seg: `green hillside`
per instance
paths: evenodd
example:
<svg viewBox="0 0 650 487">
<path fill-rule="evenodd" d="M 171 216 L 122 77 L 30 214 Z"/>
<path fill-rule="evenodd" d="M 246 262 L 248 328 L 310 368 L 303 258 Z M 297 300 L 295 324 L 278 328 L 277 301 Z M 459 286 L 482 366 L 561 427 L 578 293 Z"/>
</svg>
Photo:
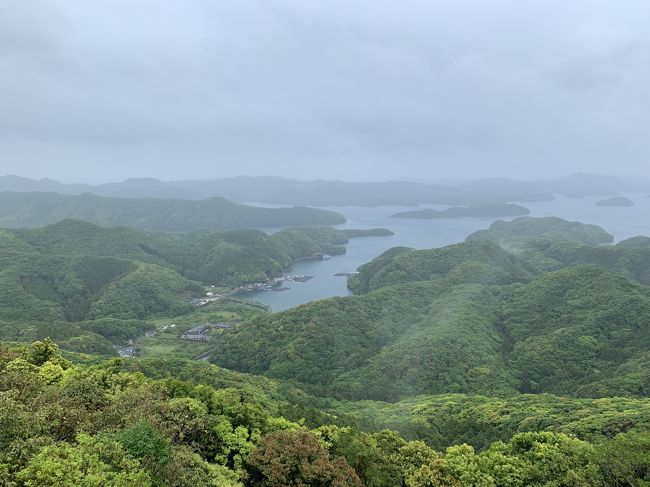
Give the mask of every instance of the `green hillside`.
<svg viewBox="0 0 650 487">
<path fill-rule="evenodd" d="M 48 255 L 86 255 L 136 260 L 169 267 L 188 278 L 216 285 L 233 286 L 248 282 L 262 281 L 280 274 L 294 261 L 309 258 L 319 258 L 324 254 L 342 254 L 349 239 L 346 234 L 331 227 L 308 227 L 283 230 L 270 235 L 260 230 L 236 230 L 217 232 L 202 231 L 183 234 L 170 234 L 146 232 L 125 227 L 106 228 L 80 220 L 64 220 L 55 224 L 37 229 L 2 230 L 0 238 L 11 239 L 13 249 L 22 252 L 36 252 Z"/>
<path fill-rule="evenodd" d="M 350 289 L 359 294 L 383 287 L 400 283 L 424 281 L 440 278 L 446 278 L 455 283 L 469 282 L 491 284 L 504 284 L 529 280 L 534 276 L 535 268 L 525 261 L 509 253 L 497 245 L 486 240 L 453 245 L 437 249 L 414 251 L 393 250 L 360 267 L 359 274 L 351 277 L 349 281 Z"/>
<path fill-rule="evenodd" d="M 614 437 L 618 434 L 632 432 L 647 434 L 650 430 L 650 398 L 641 399 L 616 397 L 595 399 L 562 397 L 549 394 L 524 394 L 501 397 L 474 396 L 457 394 L 415 396 L 394 403 L 373 401 L 344 401 L 336 405 L 337 412 L 363 429 L 378 431 L 388 428 L 399 432 L 407 438 L 421 438 L 436 449 L 443 449 L 453 444 L 466 443 L 479 450 L 487 447 L 495 441 L 508 441 L 518 433 L 534 431 L 550 431 L 574 435 L 580 439 L 592 442 Z"/>
<path fill-rule="evenodd" d="M 551 271 L 574 265 L 594 264 L 647 285 L 650 284 L 650 237 L 639 236 L 622 241 L 615 245 L 609 245 L 613 238 L 598 227 L 554 218 L 531 219 L 515 220 L 511 222 L 496 222 L 488 230 L 476 232 L 468 237 L 467 242 L 486 240 L 496 242 L 533 266 L 537 267 L 538 271 Z"/>
<path fill-rule="evenodd" d="M 330 227 L 310 227 L 282 230 L 271 235 L 258 230 L 205 231 L 182 234 L 151 233 L 124 227 L 107 228 L 79 220 L 65 220 L 55 224 L 37 229 L 0 230 L 0 339 L 27 341 L 50 337 L 58 341 L 65 349 L 106 354 L 116 354 L 110 343 L 122 343 L 152 327 L 151 320 L 183 316 L 198 310 L 190 304 L 192 298 L 205 295 L 205 286 L 234 287 L 251 282 L 263 282 L 286 271 L 293 262 L 302 259 L 320 259 L 323 255 L 344 253 L 349 236 Z"/>
<path fill-rule="evenodd" d="M 26 193 L 0 192 L 0 227 L 11 228 L 35 228 L 72 218 L 84 220 L 104 226 L 124 225 L 144 230 L 168 232 L 185 232 L 203 229 L 216 230 L 251 228 L 276 228 L 294 226 L 332 225 L 346 222 L 344 216 L 334 212 L 303 207 L 283 208 L 263 208 L 234 203 L 218 197 L 197 201 L 191 200 L 146 198 L 136 199 L 103 197 L 89 193 L 73 196 L 46 192 Z"/>
<path fill-rule="evenodd" d="M 143 485 L 393 487 L 646 485 L 650 480 L 650 291 L 647 268 L 649 249 L 643 237 L 603 246 L 608 237 L 602 229 L 559 220 L 531 219 L 501 224 L 462 243 L 432 250 L 392 249 L 365 265 L 348 282 L 357 295 L 314 302 L 277 314 L 238 309 L 240 302 L 192 312 L 191 297 L 205 292 L 205 284 L 235 285 L 245 279 L 266 279 L 296 260 L 343 252 L 350 235 L 327 227 L 288 229 L 269 235 L 257 230 L 157 234 L 126 228 L 105 228 L 73 219 L 37 230 L 0 230 L 0 338 L 35 344 L 19 346 L 0 343 L 0 480 L 14 486 L 78 485 L 107 486 Z M 100 357 L 116 353 L 110 345 L 153 329 L 152 320 L 173 317 L 180 330 L 198 321 L 228 319 L 235 327 L 212 335 L 213 361 L 224 368 L 204 362 L 177 359 L 183 355 L 150 337 L 143 348 L 161 350 L 149 358 L 106 361 Z M 65 350 L 65 357 L 47 337 L 53 337 Z M 573 235 L 554 238 L 570 226 Z"/>
<path fill-rule="evenodd" d="M 578 222 L 572 222 L 556 217 L 537 218 L 529 217 L 521 217 L 509 222 L 499 221 L 494 222 L 487 230 L 481 230 L 470 235 L 466 240 L 490 240 L 510 250 L 517 250 L 519 246 L 528 244 L 535 240 L 548 240 L 554 242 L 570 242 L 591 245 L 607 244 L 613 242 L 613 237 L 598 226 L 585 224 Z"/>
<path fill-rule="evenodd" d="M 2 249 L 0 253 L 0 338 L 25 341 L 49 336 L 62 342 L 65 347 L 74 350 L 107 354 L 115 354 L 109 341 L 111 336 L 102 330 L 97 333 L 90 332 L 79 326 L 79 322 L 86 320 L 99 320 L 105 318 L 117 318 L 122 320 L 150 318 L 183 314 L 191 310 L 190 297 L 202 294 L 202 286 L 181 276 L 171 269 L 153 264 L 109 257 L 44 255 L 36 253 L 19 254 Z M 125 330 L 131 330 L 136 334 L 142 333 L 143 325 L 124 324 Z"/>
<path fill-rule="evenodd" d="M 650 376 L 644 372 L 650 337 L 650 289 L 639 283 L 642 276 L 632 276 L 633 260 L 618 268 L 613 261 L 601 258 L 602 252 L 643 252 L 623 246 L 595 247 L 557 241 L 558 246 L 570 245 L 575 257 L 566 262 L 555 260 L 557 270 L 548 271 L 539 265 L 539 259 L 526 260 L 527 252 L 515 256 L 488 240 L 473 238 L 462 244 L 425 251 L 394 249 L 361 268 L 359 274 L 350 279 L 350 286 L 359 296 L 322 301 L 251 321 L 220 337 L 213 360 L 226 367 L 291 380 L 317 394 L 344 398 L 394 400 L 418 394 L 462 393 L 496 395 L 532 392 L 584 397 L 647 395 Z M 603 230 L 558 221 L 558 227 L 576 227 L 572 240 L 596 241 L 607 238 Z M 525 238 L 530 242 L 540 243 L 539 235 L 551 235 L 559 230 L 549 220 L 535 223 Z M 502 234 L 508 235 L 513 229 L 501 227 Z M 512 243 L 501 236 L 504 246 L 511 247 Z M 512 228 L 521 228 L 521 222 L 513 222 Z"/>
<path fill-rule="evenodd" d="M 308 394 L 286 381 L 232 371 L 202 362 L 161 358 L 146 358 L 124 362 L 125 370 L 141 372 L 154 379 L 172 377 L 218 388 L 235 388 L 258 400 L 271 414 L 280 414 L 292 420 L 304 419 L 309 427 L 318 427 L 330 423 L 378 432 L 387 429 L 397 431 L 408 440 L 420 439 L 437 449 L 444 449 L 452 444 L 465 443 L 482 450 L 495 441 L 508 441 L 518 433 L 544 430 L 572 434 L 583 440 L 594 442 L 626 432 L 650 432 L 650 398 L 574 398 L 543 394 L 521 394 L 497 397 L 458 394 L 424 395 L 414 396 L 395 402 L 367 401 L 339 401 L 329 397 L 319 397 Z"/>
<path fill-rule="evenodd" d="M 643 369 L 648 357 L 650 310 L 650 293 L 647 288 L 598 267 L 583 266 L 545 274 L 530 283 L 511 286 L 453 283 L 448 280 L 390 286 L 362 296 L 322 301 L 243 324 L 219 340 L 213 360 L 224 367 L 296 381 L 316 393 L 344 398 L 393 400 L 416 394 L 465 393 L 499 395 L 520 392 L 547 392 L 582 397 L 600 397 L 610 395 L 640 396 L 648 394 L 647 382 L 650 377 Z M 566 298 L 562 306 L 554 305 L 561 297 Z"/>
<path fill-rule="evenodd" d="M 130 372 L 120 360 L 81 366 L 65 359 L 54 344 L 47 340 L 20 347 L 0 345 L 0 477 L 5 485 L 26 486 L 77 485 L 114 487 L 139 486 L 191 486 L 240 487 L 303 485 L 330 487 L 415 487 L 461 485 L 575 485 L 584 486 L 641 485 L 648 480 L 647 434 L 639 433 L 647 419 L 647 403 L 614 401 L 610 404 L 564 402 L 562 410 L 558 398 L 544 397 L 541 401 L 524 397 L 512 403 L 457 397 L 419 400 L 417 405 L 402 403 L 384 407 L 407 419 L 418 408 L 422 426 L 452 428 L 463 426 L 462 411 L 473 411 L 475 432 L 502 422 L 501 434 L 506 438 L 476 450 L 468 444 L 452 445 L 439 452 L 422 441 L 406 440 L 388 429 L 376 433 L 328 424 L 324 414 L 320 426 L 307 426 L 282 416 L 284 400 L 266 392 L 271 384 L 259 379 L 243 377 L 203 364 L 208 380 L 183 381 L 174 375 L 154 380 L 132 370 L 147 363 L 131 362 Z M 522 427 L 520 414 L 507 415 L 508 403 L 552 428 L 554 420 L 566 421 L 568 430 L 607 425 L 605 431 L 613 433 L 626 427 L 616 421 L 625 408 L 636 408 L 638 415 L 627 413 L 621 419 L 639 422 L 612 439 L 610 435 L 586 434 L 590 442 L 561 432 L 515 432 Z M 363 403 L 349 408 L 365 407 L 374 416 L 383 406 Z M 183 372 L 158 363 L 157 374 Z"/>
</svg>

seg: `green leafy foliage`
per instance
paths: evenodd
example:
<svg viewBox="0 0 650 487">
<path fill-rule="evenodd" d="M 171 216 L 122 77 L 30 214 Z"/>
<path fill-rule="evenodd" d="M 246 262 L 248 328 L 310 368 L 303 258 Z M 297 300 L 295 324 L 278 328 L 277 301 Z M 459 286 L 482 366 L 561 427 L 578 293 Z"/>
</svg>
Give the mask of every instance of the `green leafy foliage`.
<svg viewBox="0 0 650 487">
<path fill-rule="evenodd" d="M 510 426 L 503 430 L 504 440 L 486 444 L 478 453 L 469 445 L 448 446 L 443 454 L 421 441 L 409 441 L 386 429 L 373 434 L 351 427 L 324 425 L 312 430 L 277 415 L 277 384 L 262 378 L 246 377 L 205 364 L 188 365 L 152 363 L 151 373 L 171 375 L 154 381 L 133 370 L 147 361 L 129 361 L 131 372 L 120 359 L 89 366 L 76 365 L 62 358 L 55 343 L 44 341 L 21 347 L 0 346 L 0 477 L 7 485 L 26 486 L 72 485 L 95 486 L 165 485 L 180 486 L 364 486 L 368 487 L 474 485 L 590 485 L 642 485 L 648 478 L 647 433 L 648 410 L 648 405 L 637 400 L 612 400 L 610 407 L 596 401 L 572 404 L 551 396 L 522 396 L 522 403 L 493 402 L 486 398 L 468 398 L 464 411 L 451 412 L 449 402 L 461 403 L 461 397 L 440 398 L 412 409 L 411 415 L 434 422 L 446 418 L 445 428 L 490 433 L 496 417 Z M 560 432 L 518 432 L 523 428 L 568 423 L 597 426 L 604 421 L 611 428 L 587 441 Z M 647 422 L 625 427 L 624 416 L 612 417 L 612 410 L 631 418 L 634 410 Z M 176 376 L 185 370 L 194 380 L 186 383 Z M 373 404 L 362 403 L 358 406 L 374 416 Z M 207 380 L 215 385 L 199 384 Z"/>
<path fill-rule="evenodd" d="M 75 445 L 63 442 L 42 448 L 16 476 L 16 480 L 27 486 L 41 486 L 54 485 L 68 487 L 100 487 L 108 485 L 118 487 L 126 487 L 134 485 L 146 487 L 152 485 L 148 473 L 141 469 L 138 462 L 128 457 L 117 442 L 105 440 L 98 440 L 84 434 L 80 434 Z"/>
<path fill-rule="evenodd" d="M 253 484 L 262 487 L 281 487 L 289 485 L 317 485 L 325 487 L 335 486 L 346 487 L 358 487 L 362 485 L 360 480 L 354 471 L 343 458 L 337 458 L 331 459 L 327 449 L 320 445 L 316 436 L 306 431 L 279 431 L 266 437 L 248 459 L 251 474 L 250 479 Z"/>
<path fill-rule="evenodd" d="M 598 442 L 627 432 L 645 434 L 650 430 L 650 398 L 637 399 L 616 397 L 595 399 L 561 397 L 549 394 L 521 394 L 504 397 L 473 396 L 458 394 L 426 395 L 407 398 L 395 403 L 372 401 L 342 401 L 331 407 L 346 420 L 364 429 L 377 431 L 389 429 L 398 431 L 407 438 L 424 440 L 434 448 L 441 449 L 454 444 L 466 443 L 482 451 L 495 441 L 508 441 L 515 435 L 522 432 L 547 431 L 570 434 L 588 442 Z"/>
<path fill-rule="evenodd" d="M 487 450 L 477 455 L 471 447 L 466 445 L 454 446 L 447 449 L 444 456 L 422 466 L 406 479 L 406 486 L 411 487 L 446 486 L 460 487 L 469 485 L 485 487 L 500 486 L 566 486 L 585 487 L 602 484 L 598 466 L 592 460 L 594 453 L 591 445 L 562 434 L 542 433 L 523 433 L 516 436 L 508 443 L 497 443 Z"/>
</svg>

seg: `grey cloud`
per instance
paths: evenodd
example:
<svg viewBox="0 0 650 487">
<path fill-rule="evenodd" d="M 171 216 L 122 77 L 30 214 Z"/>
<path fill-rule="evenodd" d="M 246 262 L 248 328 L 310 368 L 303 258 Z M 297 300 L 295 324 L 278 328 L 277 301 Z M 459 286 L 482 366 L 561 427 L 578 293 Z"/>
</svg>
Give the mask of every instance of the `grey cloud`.
<svg viewBox="0 0 650 487">
<path fill-rule="evenodd" d="M 61 9 L 47 0 L 31 0 L 27 2 L 16 0 L 2 0 L 0 4 L 0 58 L 12 57 L 14 62 L 27 62 L 36 57 L 41 62 L 47 63 L 47 57 L 55 55 L 56 51 L 70 24 Z"/>
<path fill-rule="evenodd" d="M 351 179 L 462 177 L 504 175 L 537 177 L 585 170 L 611 172 L 613 159 L 621 175 L 643 174 L 648 156 L 646 129 L 649 125 L 650 39 L 644 20 L 650 13 L 650 5 L 642 1 L 562 1 L 466 0 L 451 2 L 367 0 L 243 0 L 234 2 L 137 0 L 0 0 L 0 171 L 73 180 L 113 180 L 131 176 L 150 176 L 173 179 L 201 175 L 208 177 L 246 173 Z"/>
</svg>

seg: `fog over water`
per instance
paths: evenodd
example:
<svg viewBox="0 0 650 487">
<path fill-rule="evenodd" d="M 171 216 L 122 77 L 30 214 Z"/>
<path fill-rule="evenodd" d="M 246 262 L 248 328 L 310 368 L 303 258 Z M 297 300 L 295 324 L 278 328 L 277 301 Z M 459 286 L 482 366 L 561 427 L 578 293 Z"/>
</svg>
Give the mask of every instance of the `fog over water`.
<svg viewBox="0 0 650 487">
<path fill-rule="evenodd" d="M 309 275 L 315 278 L 305 283 L 287 282 L 283 284 L 289 291 L 275 292 L 244 293 L 244 297 L 269 305 L 276 312 L 314 300 L 335 296 L 344 296 L 350 294 L 346 286 L 346 278 L 333 275 L 342 272 L 353 272 L 361 265 L 371 260 L 390 248 L 397 246 L 404 246 L 420 249 L 435 248 L 463 241 L 470 233 L 487 227 L 496 219 L 490 218 L 461 218 L 428 220 L 388 218 L 395 213 L 412 207 L 379 207 L 375 208 L 341 207 L 335 209 L 347 216 L 348 222 L 338 228 L 370 228 L 383 227 L 391 229 L 396 235 L 389 237 L 373 237 L 350 239 L 345 256 L 334 256 L 328 261 L 299 262 L 294 265 L 290 275 Z M 593 204 L 601 198 L 593 197 L 576 199 L 559 196 L 555 201 L 547 202 L 526 203 L 533 217 L 558 216 L 569 220 L 598 225 L 614 236 L 615 242 L 639 235 L 650 235 L 650 199 L 644 194 L 629 194 L 628 198 L 635 202 L 635 206 L 626 208 L 598 207 Z M 441 206 L 426 206 L 439 209 L 446 208 Z M 513 218 L 502 218 L 509 221 Z"/>
</svg>

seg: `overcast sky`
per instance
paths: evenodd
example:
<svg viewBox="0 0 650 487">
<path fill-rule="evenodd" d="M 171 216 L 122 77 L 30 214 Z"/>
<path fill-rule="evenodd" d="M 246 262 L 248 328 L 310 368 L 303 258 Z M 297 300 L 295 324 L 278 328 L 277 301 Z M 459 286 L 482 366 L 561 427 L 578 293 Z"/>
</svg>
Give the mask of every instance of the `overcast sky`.
<svg viewBox="0 0 650 487">
<path fill-rule="evenodd" d="M 231 0 L 0 0 L 0 172 L 70 181 L 100 182 L 147 176 L 169 179 L 267 174 L 297 177 L 357 180 L 465 178 L 491 176 L 531 177 L 561 175 L 579 171 L 615 173 L 625 177 L 650 175 L 650 1 L 615 0 Z"/>
</svg>

